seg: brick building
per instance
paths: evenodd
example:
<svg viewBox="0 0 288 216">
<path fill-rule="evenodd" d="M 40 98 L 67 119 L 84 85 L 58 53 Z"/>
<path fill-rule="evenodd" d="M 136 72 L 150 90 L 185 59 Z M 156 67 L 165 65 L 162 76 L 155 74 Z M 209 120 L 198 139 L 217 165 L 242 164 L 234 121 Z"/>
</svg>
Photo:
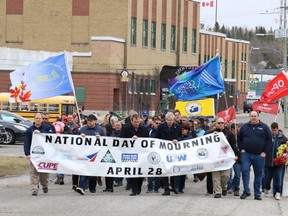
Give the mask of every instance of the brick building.
<svg viewBox="0 0 288 216">
<path fill-rule="evenodd" d="M 245 95 L 247 88 L 246 77 L 248 65 L 244 63 L 243 58 L 248 59 L 249 47 L 249 42 L 230 39 L 226 38 L 226 35 L 200 30 L 200 5 L 199 1 L 177 0 L 50 0 L 2 0 L 0 4 L 0 30 L 0 47 L 10 48 L 9 53 L 9 59 L 4 53 L 0 53 L 0 91 L 7 91 L 9 86 L 9 72 L 29 63 L 39 60 L 44 56 L 66 51 L 72 56 L 72 75 L 77 97 L 79 98 L 80 106 L 84 105 L 86 110 L 106 111 L 126 111 L 132 109 L 139 111 L 149 110 L 152 115 L 157 109 L 160 98 L 160 71 L 164 65 L 177 66 L 196 66 L 210 59 L 218 50 L 223 63 L 228 65 L 227 70 L 223 71 L 223 78 L 234 85 L 227 84 L 234 92 L 238 90 Z M 128 72 L 128 82 L 121 82 L 120 75 L 123 70 Z M 19 49 L 24 51 L 19 56 Z M 39 55 L 43 50 L 46 55 Z M 235 104 L 235 100 L 228 103 Z"/>
</svg>

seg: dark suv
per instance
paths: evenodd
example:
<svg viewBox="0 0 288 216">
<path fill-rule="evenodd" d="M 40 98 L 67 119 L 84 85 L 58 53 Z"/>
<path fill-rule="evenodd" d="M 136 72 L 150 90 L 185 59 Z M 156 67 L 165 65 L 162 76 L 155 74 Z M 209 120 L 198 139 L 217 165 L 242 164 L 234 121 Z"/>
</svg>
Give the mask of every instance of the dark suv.
<svg viewBox="0 0 288 216">
<path fill-rule="evenodd" d="M 258 101 L 258 99 L 247 99 L 246 103 L 245 101 L 243 107 L 243 111 L 244 113 L 248 112 L 249 113 L 251 111 L 253 111 L 252 106 L 254 102 Z"/>
</svg>

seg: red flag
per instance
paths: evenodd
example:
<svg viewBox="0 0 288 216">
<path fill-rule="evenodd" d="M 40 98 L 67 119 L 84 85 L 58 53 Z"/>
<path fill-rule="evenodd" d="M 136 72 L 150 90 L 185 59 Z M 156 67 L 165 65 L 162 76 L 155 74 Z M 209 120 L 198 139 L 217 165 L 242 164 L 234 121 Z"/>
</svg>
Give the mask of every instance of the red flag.
<svg viewBox="0 0 288 216">
<path fill-rule="evenodd" d="M 288 83 L 287 74 L 283 71 L 282 71 L 272 80 L 268 83 L 265 89 L 262 94 L 261 101 L 266 102 L 272 102 L 287 95 L 288 95 Z"/>
<path fill-rule="evenodd" d="M 255 111 L 260 111 L 265 113 L 269 113 L 272 114 L 277 115 L 279 107 L 279 103 L 272 103 L 260 101 L 257 101 L 253 103 L 252 108 Z"/>
<path fill-rule="evenodd" d="M 205 7 L 214 7 L 214 1 L 209 1 L 205 2 L 202 2 L 202 6 Z"/>
<path fill-rule="evenodd" d="M 224 119 L 224 123 L 226 124 L 233 120 L 234 119 L 236 119 L 236 115 L 234 106 L 231 106 L 231 107 L 223 111 L 217 113 L 217 117 L 219 118 L 220 117 Z"/>
</svg>

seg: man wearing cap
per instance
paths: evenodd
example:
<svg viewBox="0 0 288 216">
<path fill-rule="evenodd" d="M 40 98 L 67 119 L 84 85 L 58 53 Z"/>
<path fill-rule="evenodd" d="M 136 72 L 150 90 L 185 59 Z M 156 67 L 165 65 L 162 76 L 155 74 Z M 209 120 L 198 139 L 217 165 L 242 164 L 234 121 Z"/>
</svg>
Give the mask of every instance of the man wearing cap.
<svg viewBox="0 0 288 216">
<path fill-rule="evenodd" d="M 87 118 L 87 125 L 81 127 L 78 133 L 80 135 L 83 137 L 87 136 L 85 135 L 92 136 L 96 136 L 96 138 L 99 138 L 101 136 L 106 136 L 105 132 L 103 128 L 97 124 L 96 125 L 97 120 L 96 116 L 94 114 L 90 114 Z M 96 183 L 97 177 L 95 176 L 80 176 L 80 180 L 79 187 L 77 187 L 76 192 L 77 192 L 82 195 L 85 195 L 85 190 L 87 186 L 87 178 L 89 178 L 89 189 L 92 194 L 95 194 L 96 192 Z"/>
<path fill-rule="evenodd" d="M 209 124 L 210 120 L 207 118 L 205 118 L 203 124 L 202 128 L 204 131 L 208 131 L 210 127 L 209 128 Z"/>
<path fill-rule="evenodd" d="M 141 113 L 142 117 L 142 124 L 143 126 L 148 128 L 149 127 L 149 123 L 148 114 L 146 110 L 145 110 Z"/>
</svg>

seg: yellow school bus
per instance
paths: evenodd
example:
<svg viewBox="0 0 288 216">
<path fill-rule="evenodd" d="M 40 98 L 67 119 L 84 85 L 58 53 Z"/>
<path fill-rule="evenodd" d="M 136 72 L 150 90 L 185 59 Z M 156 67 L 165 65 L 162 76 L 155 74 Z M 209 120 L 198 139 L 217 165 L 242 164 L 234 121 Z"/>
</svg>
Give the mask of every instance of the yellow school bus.
<svg viewBox="0 0 288 216">
<path fill-rule="evenodd" d="M 76 109 L 74 96 L 58 96 L 27 102 L 23 102 L 13 103 L 9 102 L 10 93 L 0 93 L 0 110 L 4 110 L 12 112 L 29 119 L 34 120 L 35 113 L 39 112 L 44 113 L 49 113 L 50 118 L 50 122 L 54 121 L 58 118 L 62 118 L 62 115 L 67 115 L 73 113 Z"/>
</svg>

